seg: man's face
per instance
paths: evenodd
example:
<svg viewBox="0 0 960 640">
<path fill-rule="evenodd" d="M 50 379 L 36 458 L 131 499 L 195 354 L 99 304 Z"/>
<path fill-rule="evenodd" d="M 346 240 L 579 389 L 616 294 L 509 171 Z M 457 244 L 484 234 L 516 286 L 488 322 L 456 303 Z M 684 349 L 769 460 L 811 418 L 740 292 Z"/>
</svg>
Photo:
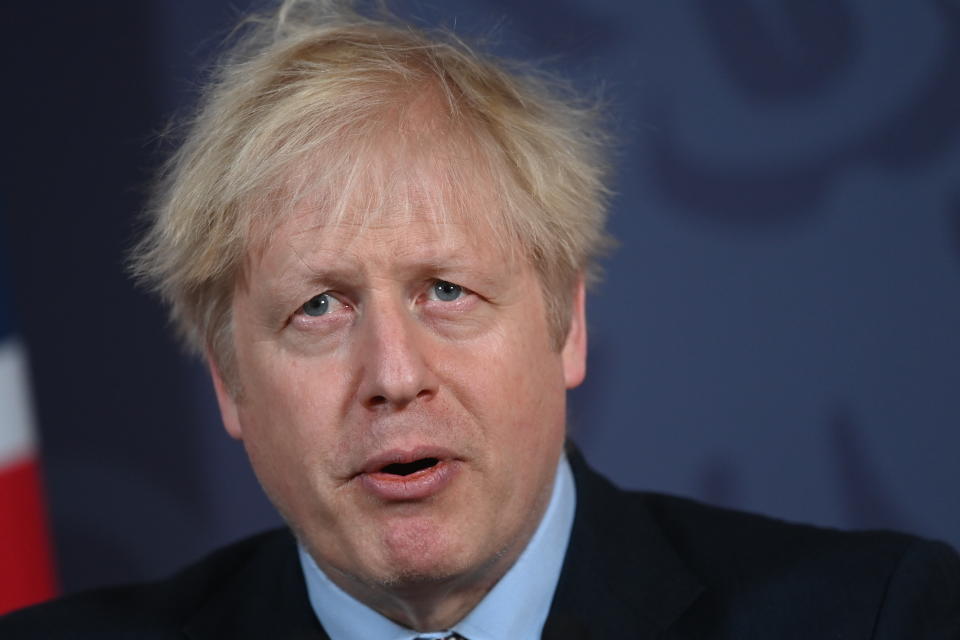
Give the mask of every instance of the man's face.
<svg viewBox="0 0 960 640">
<path fill-rule="evenodd" d="M 572 322 L 565 346 L 558 352 L 549 329 L 539 278 L 526 262 L 508 259 L 466 215 L 451 215 L 440 225 L 429 211 L 387 213 L 360 232 L 351 224 L 324 226 L 312 212 L 293 216 L 280 227 L 263 253 L 251 258 L 245 283 L 234 293 L 233 326 L 240 394 L 230 396 L 214 372 L 227 431 L 243 441 L 262 485 L 322 568 L 338 582 L 399 587 L 476 580 L 502 572 L 526 543 L 546 505 L 565 435 L 565 390 L 579 383 L 584 375 L 585 346 L 582 286 L 571 296 Z"/>
</svg>

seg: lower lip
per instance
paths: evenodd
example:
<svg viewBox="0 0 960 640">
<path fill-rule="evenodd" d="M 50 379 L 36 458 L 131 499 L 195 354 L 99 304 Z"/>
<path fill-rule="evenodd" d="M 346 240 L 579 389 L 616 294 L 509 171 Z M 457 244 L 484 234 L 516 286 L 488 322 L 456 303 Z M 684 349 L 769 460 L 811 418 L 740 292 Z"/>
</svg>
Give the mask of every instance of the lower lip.
<svg viewBox="0 0 960 640">
<path fill-rule="evenodd" d="M 460 469 L 460 462 L 453 460 L 444 460 L 433 466 L 405 476 L 380 472 L 362 474 L 359 478 L 362 486 L 377 498 L 386 501 L 410 501 L 423 500 L 437 494 L 453 481 Z"/>
</svg>

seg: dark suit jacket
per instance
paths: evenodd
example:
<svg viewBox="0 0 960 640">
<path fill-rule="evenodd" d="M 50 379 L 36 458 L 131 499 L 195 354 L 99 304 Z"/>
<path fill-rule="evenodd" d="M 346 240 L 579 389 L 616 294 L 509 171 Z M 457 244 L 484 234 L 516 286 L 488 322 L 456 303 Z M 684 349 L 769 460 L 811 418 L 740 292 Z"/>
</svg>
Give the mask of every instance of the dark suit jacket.
<svg viewBox="0 0 960 640">
<path fill-rule="evenodd" d="M 948 546 L 894 533 L 847 533 L 785 523 L 762 517 L 714 508 L 676 497 L 621 491 L 593 472 L 575 452 L 571 460 L 577 482 L 578 506 L 570 546 L 543 637 L 552 640 L 625 638 L 696 639 L 802 639 L 837 638 L 960 639 L 960 559 Z M 291 534 L 279 529 L 231 545 L 164 582 L 93 591 L 19 612 L 0 620 L 0 637 L 6 640 L 84 638 L 212 640 L 327 639 L 311 611 Z"/>
</svg>

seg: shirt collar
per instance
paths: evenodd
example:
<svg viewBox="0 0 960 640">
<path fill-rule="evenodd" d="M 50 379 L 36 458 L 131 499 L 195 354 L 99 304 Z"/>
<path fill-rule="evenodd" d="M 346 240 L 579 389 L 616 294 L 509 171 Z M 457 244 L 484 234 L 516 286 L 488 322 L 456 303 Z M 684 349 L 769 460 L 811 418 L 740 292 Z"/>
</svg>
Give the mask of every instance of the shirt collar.
<svg viewBox="0 0 960 640">
<path fill-rule="evenodd" d="M 563 455 L 558 465 L 550 501 L 542 519 L 527 546 L 510 569 L 468 615 L 451 629 L 430 633 L 419 633 L 399 625 L 358 601 L 329 580 L 303 547 L 299 545 L 299 556 L 312 608 L 331 640 L 365 640 L 372 638 L 387 640 L 412 640 L 416 638 L 442 637 L 453 631 L 471 640 L 501 640 L 505 638 L 539 638 L 548 614 L 563 563 L 574 519 L 576 495 L 573 476 L 567 459 Z"/>
</svg>

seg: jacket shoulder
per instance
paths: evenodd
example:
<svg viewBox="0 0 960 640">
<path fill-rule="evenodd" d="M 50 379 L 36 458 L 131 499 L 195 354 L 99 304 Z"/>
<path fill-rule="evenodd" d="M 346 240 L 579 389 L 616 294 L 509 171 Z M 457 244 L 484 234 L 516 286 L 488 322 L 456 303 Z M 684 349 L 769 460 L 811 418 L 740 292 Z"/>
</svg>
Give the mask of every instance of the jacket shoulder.
<svg viewBox="0 0 960 640">
<path fill-rule="evenodd" d="M 848 531 L 791 523 L 773 518 L 705 505 L 693 500 L 650 493 L 628 494 L 630 500 L 641 500 L 675 550 L 706 588 L 695 608 L 701 616 L 734 627 L 732 637 L 765 637 L 792 629 L 802 637 L 825 637 L 840 630 L 877 638 L 960 638 L 960 556 L 946 544 L 892 531 Z"/>
<path fill-rule="evenodd" d="M 259 534 L 224 547 L 164 580 L 89 590 L 14 612 L 0 618 L 0 637 L 6 639 L 29 638 L 83 638 L 93 634 L 105 638 L 157 638 L 180 637 L 179 630 L 190 616 L 214 593 L 228 585 L 260 555 L 286 551 L 294 545 L 292 534 L 282 529 Z"/>
<path fill-rule="evenodd" d="M 772 517 L 708 505 L 691 499 L 659 494 L 625 492 L 633 500 L 640 500 L 672 545 L 690 562 L 706 573 L 743 575 L 758 566 L 792 566 L 815 569 L 821 564 L 835 575 L 845 573 L 854 576 L 859 572 L 843 570 L 855 570 L 863 559 L 871 566 L 882 564 L 893 565 L 910 546 L 927 542 L 913 536 L 889 531 L 849 531 L 789 522 Z"/>
</svg>

